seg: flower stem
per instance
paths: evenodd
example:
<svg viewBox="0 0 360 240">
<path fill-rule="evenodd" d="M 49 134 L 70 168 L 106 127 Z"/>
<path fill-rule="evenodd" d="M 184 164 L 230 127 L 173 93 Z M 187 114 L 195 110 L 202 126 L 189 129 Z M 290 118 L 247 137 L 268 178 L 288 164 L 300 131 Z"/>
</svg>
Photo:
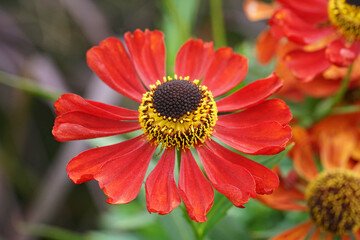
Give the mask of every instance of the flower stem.
<svg viewBox="0 0 360 240">
<path fill-rule="evenodd" d="M 214 43 L 217 48 L 222 46 L 226 46 L 226 40 L 224 20 L 222 9 L 222 0 L 211 0 L 210 3 L 210 10 L 211 16 L 212 30 Z"/>
<path fill-rule="evenodd" d="M 330 114 L 334 106 L 341 101 L 346 92 L 347 89 L 349 85 L 351 72 L 352 72 L 353 65 L 350 65 L 349 67 L 346 75 L 342 81 L 340 87 L 338 91 L 333 97 L 326 99 L 319 104 L 315 112 L 316 113 L 314 117 L 316 122 L 320 120 Z"/>
<path fill-rule="evenodd" d="M 176 24 L 180 32 L 180 36 L 182 37 L 182 42 L 186 41 L 189 36 L 190 33 L 189 29 L 183 21 L 182 21 L 176 6 L 174 0 L 163 0 L 164 5 L 167 10 L 167 11 L 169 14 L 169 15 Z"/>
<path fill-rule="evenodd" d="M 344 114 L 360 112 L 360 106 L 358 105 L 350 105 L 352 106 L 337 107 L 332 110 L 332 114 Z"/>
<path fill-rule="evenodd" d="M 180 172 L 181 158 L 181 150 L 176 150 L 177 160 L 178 167 L 178 171 Z"/>
<path fill-rule="evenodd" d="M 342 82 L 339 90 L 333 98 L 333 105 L 334 105 L 340 101 L 342 100 L 343 96 L 344 96 L 349 84 L 350 80 L 351 73 L 352 71 L 353 65 L 350 65 L 348 68 L 347 74 L 346 75 Z"/>
<path fill-rule="evenodd" d="M 61 93 L 54 90 L 48 89 L 44 87 L 30 79 L 14 75 L 0 71 L 0 83 L 9 86 L 23 91 L 42 98 L 48 100 L 55 101 L 61 94 Z"/>
<path fill-rule="evenodd" d="M 187 213 L 186 208 L 181 206 L 182 211 L 183 209 L 183 214 L 185 219 L 188 223 L 193 231 L 195 238 L 195 239 L 200 240 L 204 239 L 203 238 L 203 235 L 201 234 L 197 225 L 199 224 L 195 223 L 192 219 L 191 220 Z"/>
</svg>

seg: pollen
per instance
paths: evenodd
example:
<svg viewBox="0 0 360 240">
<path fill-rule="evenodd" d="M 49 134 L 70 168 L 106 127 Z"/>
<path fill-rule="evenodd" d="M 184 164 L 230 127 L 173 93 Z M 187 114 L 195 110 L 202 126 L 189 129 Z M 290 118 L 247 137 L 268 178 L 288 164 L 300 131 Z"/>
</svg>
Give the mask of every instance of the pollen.
<svg viewBox="0 0 360 240">
<path fill-rule="evenodd" d="M 340 32 L 346 36 L 350 40 L 356 40 L 360 39 L 360 0 L 329 0 L 328 7 L 328 12 L 329 18 L 332 24 L 339 28 Z"/>
<path fill-rule="evenodd" d="M 164 148 L 177 147 L 177 149 L 188 149 L 196 145 L 201 144 L 210 137 L 217 120 L 217 108 L 211 92 L 204 86 L 199 85 L 199 80 L 190 81 L 188 77 L 179 77 L 175 75 L 174 78 L 169 77 L 163 78 L 163 82 L 157 81 L 155 85 L 151 85 L 150 90 L 143 95 L 142 102 L 139 108 L 139 119 L 142 129 L 147 135 L 148 139 L 157 145 L 161 145 Z"/>
<path fill-rule="evenodd" d="M 311 217 L 320 230 L 335 234 L 342 235 L 349 231 L 353 232 L 359 229 L 360 225 L 360 176 L 356 173 L 349 170 L 341 169 L 336 170 L 321 172 L 307 187 L 305 194 Z"/>
</svg>

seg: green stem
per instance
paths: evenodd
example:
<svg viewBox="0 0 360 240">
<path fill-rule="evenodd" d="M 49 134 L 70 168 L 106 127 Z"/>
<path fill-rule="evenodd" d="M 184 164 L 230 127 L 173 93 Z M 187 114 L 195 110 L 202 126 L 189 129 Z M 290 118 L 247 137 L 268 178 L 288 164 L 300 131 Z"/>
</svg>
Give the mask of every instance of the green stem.
<svg viewBox="0 0 360 240">
<path fill-rule="evenodd" d="M 344 114 L 360 112 L 360 106 L 356 105 L 352 105 L 350 106 L 338 107 L 333 109 L 331 113 L 334 114 Z"/>
<path fill-rule="evenodd" d="M 180 173 L 181 159 L 181 150 L 176 150 L 177 158 L 178 170 Z"/>
<path fill-rule="evenodd" d="M 333 98 L 333 105 L 334 105 L 342 100 L 342 99 L 345 94 L 349 84 L 350 80 L 351 73 L 352 71 L 353 65 L 350 65 L 349 67 L 346 75 L 342 82 L 339 90 Z"/>
<path fill-rule="evenodd" d="M 182 210 L 184 215 L 185 220 L 187 221 L 193 231 L 195 238 L 195 239 L 200 240 L 204 239 L 203 238 L 203 237 L 200 233 L 198 229 L 197 224 L 191 219 L 190 218 L 188 215 L 185 207 L 181 207 Z"/>
<path fill-rule="evenodd" d="M 185 42 L 189 36 L 189 30 L 181 19 L 178 11 L 175 5 L 174 0 L 163 0 L 165 6 L 170 18 L 175 22 L 178 27 L 180 34 L 181 32 L 182 41 L 180 42 Z"/>
<path fill-rule="evenodd" d="M 317 113 L 314 117 L 315 121 L 316 122 L 320 120 L 330 114 L 334 106 L 342 100 L 344 96 L 349 85 L 351 72 L 352 72 L 353 65 L 350 65 L 349 67 L 346 75 L 342 81 L 340 87 L 338 91 L 333 97 L 326 99 L 320 103 L 317 107 Z"/>
<path fill-rule="evenodd" d="M 211 16 L 212 30 L 214 43 L 216 48 L 223 46 L 226 46 L 226 39 L 224 19 L 222 9 L 222 0 L 211 0 L 210 3 L 210 10 Z"/>
<path fill-rule="evenodd" d="M 30 79 L 14 75 L 0 71 L 0 83 L 26 92 L 36 96 L 38 96 L 44 99 L 55 101 L 62 94 L 58 92 L 50 89 L 45 88 L 39 84 Z"/>
</svg>

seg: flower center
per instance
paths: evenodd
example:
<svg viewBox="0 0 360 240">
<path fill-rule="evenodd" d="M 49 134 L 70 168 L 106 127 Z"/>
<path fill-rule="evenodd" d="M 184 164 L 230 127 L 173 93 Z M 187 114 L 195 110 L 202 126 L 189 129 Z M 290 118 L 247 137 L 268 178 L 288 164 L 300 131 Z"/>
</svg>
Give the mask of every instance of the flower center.
<svg viewBox="0 0 360 240">
<path fill-rule="evenodd" d="M 207 90 L 207 86 L 200 86 L 198 80 L 189 81 L 189 77 L 184 78 L 175 76 L 174 79 L 170 77 L 164 79 L 163 84 L 158 80 L 155 85 L 151 85 L 150 90 L 143 95 L 142 102 L 139 108 L 139 120 L 143 131 L 147 133 L 148 139 L 153 141 L 156 145 L 161 145 L 166 148 L 175 147 L 179 149 L 190 148 L 196 144 L 200 144 L 210 137 L 217 120 L 217 108 L 211 92 Z"/>
<path fill-rule="evenodd" d="M 339 27 L 341 32 L 350 39 L 360 39 L 360 0 L 329 0 L 328 7 L 328 13 L 330 21 L 336 26 Z"/>
<path fill-rule="evenodd" d="M 355 232 L 360 226 L 360 176 L 350 170 L 340 169 L 320 173 L 308 186 L 305 194 L 311 217 L 315 223 L 321 230 L 341 235 L 349 231 Z"/>
</svg>

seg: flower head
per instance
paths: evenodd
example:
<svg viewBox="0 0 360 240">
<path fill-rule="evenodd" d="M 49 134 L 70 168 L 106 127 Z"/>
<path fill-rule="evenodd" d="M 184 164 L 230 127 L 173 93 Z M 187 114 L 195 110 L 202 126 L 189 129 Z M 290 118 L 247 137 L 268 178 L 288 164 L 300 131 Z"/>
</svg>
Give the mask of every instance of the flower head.
<svg viewBox="0 0 360 240">
<path fill-rule="evenodd" d="M 157 147 L 162 154 L 160 160 L 146 179 L 145 186 L 147 207 L 148 211 L 163 214 L 169 213 L 183 201 L 191 219 L 200 222 L 206 221 L 206 215 L 212 206 L 214 198 L 213 187 L 228 198 L 235 206 L 240 207 L 258 194 L 270 194 L 278 185 L 278 176 L 269 169 L 234 152 L 213 140 L 215 138 L 241 152 L 249 154 L 275 154 L 283 150 L 291 135 L 291 128 L 287 125 L 291 118 L 291 113 L 283 101 L 277 99 L 265 100 L 283 85 L 275 73 L 267 78 L 253 82 L 229 95 L 223 95 L 239 84 L 247 74 L 247 58 L 233 52 L 231 48 L 220 48 L 215 52 L 211 43 L 191 39 L 182 46 L 176 57 L 175 73 L 173 77 L 165 75 L 165 58 L 164 35 L 159 31 L 144 31 L 137 30 L 133 33 L 125 33 L 125 40 L 127 50 L 121 41 L 115 38 L 108 38 L 88 51 L 87 60 L 90 67 L 104 82 L 119 93 L 132 99 L 139 103 L 138 111 L 122 108 L 84 99 L 74 94 L 64 94 L 55 103 L 57 118 L 52 132 L 57 140 L 64 141 L 95 138 L 121 134 L 141 129 L 143 133 L 136 137 L 113 145 L 91 149 L 80 154 L 69 162 L 67 169 L 70 179 L 76 183 L 82 183 L 91 180 L 97 180 L 108 197 L 107 202 L 113 204 L 127 203 L 135 199 L 141 188 L 150 161 Z M 181 151 L 179 179 L 177 185 L 174 177 L 175 151 Z M 204 175 L 194 158 L 190 149 L 195 149 L 199 157 L 208 179 Z"/>
<path fill-rule="evenodd" d="M 280 187 L 270 196 L 263 196 L 259 197 L 262 202 L 274 208 L 281 210 L 289 210 L 308 211 L 310 220 L 273 238 L 274 239 L 296 239 L 305 239 L 310 233 L 310 228 L 315 227 L 316 229 L 312 236 L 315 239 L 322 232 L 328 237 L 339 235 L 345 239 L 351 233 L 360 238 L 360 204 L 359 200 L 360 194 L 360 159 L 358 153 L 360 149 L 360 132 L 359 130 L 360 114 L 348 114 L 346 115 L 332 116 L 325 119 L 318 123 L 309 130 L 298 127 L 293 127 L 294 139 L 295 145 L 290 154 L 293 160 L 294 166 L 294 170 L 287 176 L 280 176 Z M 318 153 L 323 169 L 321 171 L 318 169 L 315 158 Z"/>
<path fill-rule="evenodd" d="M 303 1 L 277 0 L 272 5 L 272 15 L 269 21 L 270 29 L 264 31 L 259 37 L 257 43 L 257 51 L 259 59 L 263 63 L 267 62 L 276 54 L 278 58 L 277 63 L 278 64 L 276 72 L 285 80 L 286 95 L 294 98 L 291 94 L 307 94 L 316 97 L 323 97 L 328 96 L 334 93 L 338 90 L 342 80 L 346 74 L 346 69 L 350 64 L 360 65 L 360 33 L 359 29 L 360 19 L 360 9 L 358 1 L 342 0 L 318 0 L 314 1 L 310 0 Z M 355 67 L 351 77 L 350 89 L 359 85 L 357 81 L 360 73 Z M 251 8 L 248 7 L 246 11 L 250 12 Z M 298 79 L 296 83 L 293 78 Z M 291 75 L 285 72 L 290 71 Z M 247 15 L 256 15 L 250 13 Z M 253 2 L 258 2 L 256 1 L 247 0 Z"/>
</svg>

